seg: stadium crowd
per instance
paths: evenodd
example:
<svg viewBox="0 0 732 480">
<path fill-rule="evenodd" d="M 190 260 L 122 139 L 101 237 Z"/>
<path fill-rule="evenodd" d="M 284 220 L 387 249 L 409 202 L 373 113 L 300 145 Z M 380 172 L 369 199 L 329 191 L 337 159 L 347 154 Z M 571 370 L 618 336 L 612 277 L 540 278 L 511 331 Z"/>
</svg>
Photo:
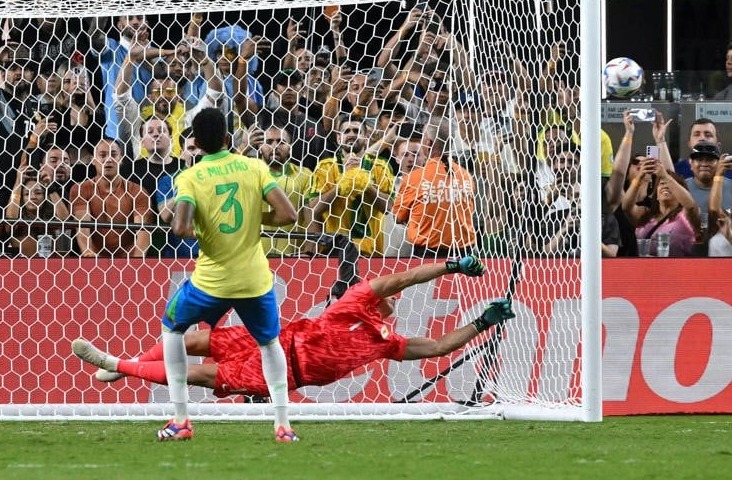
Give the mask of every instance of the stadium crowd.
<svg viewBox="0 0 732 480">
<path fill-rule="evenodd" d="M 576 256 L 579 251 L 580 175 L 579 86 L 575 75 L 563 68 L 569 53 L 562 41 L 552 46 L 540 72 L 533 75 L 507 42 L 493 43 L 497 62 L 473 72 L 465 47 L 433 10 L 417 6 L 406 12 L 374 58 L 354 59 L 342 36 L 347 17 L 339 12 L 322 14 L 328 29 L 319 47 L 294 18 L 285 23 L 279 36 L 268 38 L 238 24 L 215 24 L 198 12 L 181 19 L 185 35 L 156 46 L 144 15 L 114 18 L 5 20 L 6 41 L 0 50 L 0 103 L 5 114 L 0 121 L 0 193 L 3 256 L 195 257 L 196 242 L 175 238 L 166 226 L 171 222 L 175 175 L 201 158 L 189 128 L 194 116 L 205 107 L 220 108 L 228 120 L 232 150 L 263 160 L 298 212 L 297 224 L 262 233 L 265 251 L 269 256 L 329 255 L 333 249 L 332 235 L 348 236 L 363 256 L 456 256 L 476 252 L 483 256 L 508 256 L 518 247 L 528 256 Z M 637 240 L 650 239 L 652 256 L 732 256 L 731 181 L 732 159 L 723 156 L 713 121 L 699 118 L 689 133 L 690 159 L 674 162 L 666 145 L 667 122 L 660 114 L 652 124 L 638 124 L 626 113 L 624 138 L 617 145 L 601 130 L 602 256 L 638 256 Z M 653 156 L 633 152 L 635 128 L 651 128 L 659 152 Z M 668 252 L 659 247 L 659 237 L 669 239 Z"/>
</svg>

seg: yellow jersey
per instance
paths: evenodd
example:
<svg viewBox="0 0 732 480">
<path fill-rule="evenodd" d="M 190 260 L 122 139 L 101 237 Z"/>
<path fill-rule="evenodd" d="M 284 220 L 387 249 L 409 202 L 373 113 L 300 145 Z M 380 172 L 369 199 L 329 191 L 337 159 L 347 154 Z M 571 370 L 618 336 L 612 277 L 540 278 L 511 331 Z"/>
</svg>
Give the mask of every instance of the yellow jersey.
<svg viewBox="0 0 732 480">
<path fill-rule="evenodd" d="M 350 169 L 344 172 L 342 163 L 339 157 L 327 158 L 318 162 L 312 178 L 309 200 L 338 186 L 339 194 L 324 217 L 325 233 L 340 233 L 349 237 L 359 248 L 362 255 L 384 255 L 384 213 L 374 210 L 372 206 L 362 203 L 362 195 L 365 188 L 371 183 L 382 192 L 393 197 L 394 175 L 390 166 L 386 160 L 368 155 L 362 158 L 360 167 Z"/>
<path fill-rule="evenodd" d="M 194 224 L 199 244 L 200 251 L 191 280 L 195 286 L 210 295 L 220 298 L 253 298 L 267 293 L 273 287 L 273 277 L 261 243 L 262 200 L 268 192 L 277 187 L 277 183 L 271 175 L 268 166 L 260 160 L 223 151 L 204 156 L 200 162 L 179 173 L 175 179 L 175 185 L 177 189 L 176 202 L 186 201 L 195 207 Z"/>
<path fill-rule="evenodd" d="M 171 141 L 171 155 L 176 158 L 179 158 L 182 150 L 180 135 L 186 127 L 185 122 L 185 108 L 182 102 L 179 102 L 170 114 L 165 120 L 171 129 L 170 133 Z M 153 106 L 147 105 L 141 108 L 141 116 L 145 121 L 155 113 Z M 148 154 L 147 150 L 141 147 L 141 157 L 146 158 Z"/>
<path fill-rule="evenodd" d="M 312 175 L 312 171 L 305 167 L 301 167 L 287 162 L 283 167 L 282 173 L 269 170 L 279 186 L 285 193 L 299 215 L 305 203 L 308 193 Z M 295 255 L 302 240 L 294 240 L 287 238 L 274 238 L 262 237 L 262 243 L 264 251 L 267 256 Z M 289 232 L 304 232 L 305 230 L 299 223 L 283 227 L 274 227 L 263 225 L 262 229 L 266 231 Z M 271 207 L 268 203 L 263 201 L 263 212 L 271 211 Z"/>
</svg>

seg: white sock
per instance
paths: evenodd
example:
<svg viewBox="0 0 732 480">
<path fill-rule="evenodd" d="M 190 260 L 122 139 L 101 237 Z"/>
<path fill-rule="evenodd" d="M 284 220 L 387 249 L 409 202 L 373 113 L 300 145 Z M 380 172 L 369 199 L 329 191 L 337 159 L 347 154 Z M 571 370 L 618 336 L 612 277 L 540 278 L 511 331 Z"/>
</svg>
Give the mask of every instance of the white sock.
<svg viewBox="0 0 732 480">
<path fill-rule="evenodd" d="M 288 414 L 288 400 L 287 367 L 286 358 L 278 338 L 267 345 L 260 345 L 263 372 L 274 408 L 275 418 L 275 431 L 280 425 L 286 429 L 290 429 Z"/>
<path fill-rule="evenodd" d="M 163 342 L 163 351 L 165 368 L 168 384 L 170 399 L 174 406 L 175 411 L 174 422 L 178 424 L 185 422 L 188 417 L 188 411 L 187 407 L 188 399 L 187 374 L 187 358 L 183 334 L 174 332 L 163 332 L 162 336 Z"/>
</svg>

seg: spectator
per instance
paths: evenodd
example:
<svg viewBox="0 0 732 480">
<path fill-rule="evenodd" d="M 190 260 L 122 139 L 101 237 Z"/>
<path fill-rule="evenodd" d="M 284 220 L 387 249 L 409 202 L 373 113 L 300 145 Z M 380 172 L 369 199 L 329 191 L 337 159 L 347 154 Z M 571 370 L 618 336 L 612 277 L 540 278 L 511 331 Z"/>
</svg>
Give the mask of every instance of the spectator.
<svg viewBox="0 0 732 480">
<path fill-rule="evenodd" d="M 730 231 L 729 215 L 732 210 L 723 208 L 723 202 L 726 194 L 725 189 L 728 185 L 729 180 L 723 175 L 728 171 L 732 169 L 732 156 L 724 154 L 717 163 L 711 189 L 710 188 L 709 199 L 708 226 L 702 219 L 701 226 L 701 237 L 702 241 L 708 240 L 709 256 L 730 256 L 726 254 L 732 249 L 726 239 Z"/>
<path fill-rule="evenodd" d="M 623 197 L 633 179 L 638 178 L 640 182 L 643 178 L 642 169 L 645 162 L 658 160 L 665 169 L 672 170 L 672 163 L 665 139 L 666 131 L 671 120 L 665 121 L 663 116 L 659 111 L 652 125 L 652 133 L 660 152 L 659 159 L 650 159 L 643 154 L 637 152 L 631 156 L 633 138 L 636 126 L 635 122 L 629 111 L 625 111 L 623 118 L 625 133 L 620 145 L 617 150 L 611 176 L 604 189 L 606 211 L 613 214 L 619 226 L 621 239 L 621 243 L 617 256 L 637 256 L 637 246 L 635 234 L 635 226 L 629 222 L 622 208 Z M 638 196 L 634 201 L 639 202 L 645 202 L 649 190 L 639 189 Z"/>
<path fill-rule="evenodd" d="M 580 131 L 579 100 L 580 86 L 569 86 L 560 83 L 554 89 L 555 97 L 552 107 L 549 111 L 548 118 L 546 122 L 539 131 L 537 138 L 537 158 L 543 162 L 548 161 L 544 149 L 544 137 L 549 126 L 560 124 L 565 126 L 565 130 L 570 133 L 570 140 L 577 146 L 581 146 Z M 611 176 L 613 165 L 613 151 L 611 139 L 604 130 L 600 130 L 601 158 L 601 174 L 605 182 Z"/>
<path fill-rule="evenodd" d="M 716 125 L 711 119 L 705 118 L 698 118 L 692 123 L 687 144 L 688 147 L 691 151 L 697 143 L 704 141 L 714 143 L 721 149 L 722 145 L 717 129 Z M 685 179 L 693 178 L 694 174 L 692 170 L 692 163 L 690 158 L 685 159 L 681 158 L 674 165 L 675 171 Z M 732 171 L 725 171 L 725 176 L 732 179 Z"/>
<path fill-rule="evenodd" d="M 30 129 L 27 149 L 31 155 L 31 164 L 37 167 L 42 159 L 43 152 L 53 147 L 59 147 L 65 150 L 74 164 L 82 157 L 81 163 L 88 162 L 91 149 L 90 142 L 96 142 L 101 136 L 101 129 L 104 121 L 102 108 L 98 110 L 89 90 L 89 81 L 86 71 L 81 67 L 68 68 L 68 63 L 59 63 L 50 59 L 46 59 L 41 63 L 34 81 L 34 94 L 24 101 L 23 112 L 20 118 L 25 126 Z M 38 152 L 33 151 L 37 146 Z"/>
<path fill-rule="evenodd" d="M 307 73 L 312 66 L 314 61 L 314 54 L 306 45 L 306 32 L 300 29 L 301 24 L 293 19 L 289 19 L 286 29 L 287 51 L 282 61 L 282 69 L 298 70 L 302 76 Z"/>
<path fill-rule="evenodd" d="M 147 154 L 141 150 L 140 138 L 142 121 L 154 115 L 166 121 L 171 128 L 172 146 L 172 154 L 177 157 L 180 153 L 179 137 L 182 130 L 189 126 L 195 114 L 204 108 L 217 105 L 223 96 L 221 79 L 215 75 L 213 63 L 205 56 L 201 57 L 200 66 L 209 82 L 206 96 L 191 110 L 186 110 L 179 94 L 179 86 L 170 77 L 156 78 L 149 83 L 148 99 L 152 106 L 144 106 L 137 101 L 132 94 L 133 76 L 135 66 L 160 54 L 157 49 L 150 49 L 138 44 L 133 44 L 128 57 L 124 61 L 116 84 L 114 98 L 114 107 L 123 121 L 119 126 L 119 137 L 124 142 L 131 145 L 134 159 Z"/>
<path fill-rule="evenodd" d="M 267 55 L 271 49 L 270 41 L 258 36 L 252 36 L 249 31 L 239 26 L 235 25 L 215 28 L 208 33 L 204 41 L 207 47 L 207 54 L 214 63 L 218 73 L 223 80 L 226 104 L 221 110 L 227 113 L 229 132 L 236 129 L 239 115 L 246 114 L 253 116 L 264 106 L 264 89 L 254 75 L 260 64 L 259 56 Z M 235 106 L 238 116 L 233 114 Z"/>
<path fill-rule="evenodd" d="M 276 107 L 262 110 L 257 117 L 258 127 L 266 130 L 270 125 L 275 125 L 285 128 L 291 136 L 292 142 L 291 158 L 305 168 L 311 169 L 315 167 L 319 158 L 324 152 L 324 133 L 318 121 L 308 116 L 301 108 L 300 101 L 303 89 L 303 76 L 298 70 L 285 69 L 277 74 L 274 79 L 274 89 L 271 95 Z"/>
<path fill-rule="evenodd" d="M 160 188 L 159 184 L 162 178 L 166 176 L 173 177 L 185 168 L 185 161 L 172 156 L 172 148 L 171 127 L 167 122 L 157 117 L 153 116 L 142 122 L 141 127 L 141 146 L 147 157 L 137 159 L 130 164 L 124 161 L 121 168 L 122 176 L 140 185 L 150 197 L 150 204 L 154 214 L 152 222 L 157 223 L 159 217 L 157 193 Z M 151 245 L 155 251 L 167 250 L 168 242 L 167 236 L 170 232 L 157 229 L 151 235 Z"/>
<path fill-rule="evenodd" d="M 357 245 L 362 255 L 383 255 L 384 249 L 383 217 L 391 202 L 394 178 L 390 165 L 386 160 L 366 154 L 366 128 L 361 117 L 343 115 L 338 118 L 336 139 L 339 145 L 334 157 L 326 158 L 320 161 L 313 173 L 313 180 L 309 195 L 309 203 L 314 221 L 308 223 L 310 233 L 326 232 L 332 234 L 339 233 L 348 237 Z M 302 248 L 306 252 L 312 252 L 314 247 L 309 245 Z"/>
<path fill-rule="evenodd" d="M 49 194 L 58 193 L 65 204 L 70 205 L 70 192 L 74 183 L 72 180 L 72 171 L 70 163 L 70 158 L 67 152 L 61 148 L 53 147 L 47 151 L 43 162 L 40 167 L 38 177 L 39 181 L 46 187 Z"/>
<path fill-rule="evenodd" d="M 195 143 L 195 139 L 192 134 L 192 128 L 188 126 L 181 134 L 182 146 L 180 159 L 185 163 L 185 168 L 188 168 L 197 162 L 201 158 L 202 154 L 200 148 Z"/>
<path fill-rule="evenodd" d="M 332 62 L 339 66 L 347 60 L 347 51 L 342 39 L 341 28 L 343 17 L 340 11 L 330 15 L 324 15 L 329 24 L 329 32 L 332 37 L 332 45 L 328 46 L 324 44 L 319 47 L 318 51 L 314 53 L 306 44 L 316 44 L 314 39 L 307 39 L 307 32 L 302 29 L 302 24 L 292 18 L 288 22 L 285 33 L 286 45 L 286 50 L 281 63 L 281 68 L 298 70 L 304 77 L 314 65 L 326 69 Z"/>
<path fill-rule="evenodd" d="M 698 206 L 700 207 L 702 215 L 707 215 L 709 211 L 710 199 L 710 194 L 715 178 L 716 173 L 719 166 L 720 152 L 718 145 L 707 141 L 701 141 L 694 145 L 689 157 L 693 177 L 687 180 L 688 189 Z M 732 208 L 732 180 L 722 175 L 723 191 L 720 204 L 722 209 Z M 725 172 L 724 168 L 719 172 Z"/>
<path fill-rule="evenodd" d="M 176 191 L 174 187 L 174 179 L 178 172 L 169 172 L 163 171 L 160 175 L 157 182 L 157 189 L 154 200 L 159 214 L 158 218 L 164 223 L 169 225 L 172 221 L 175 203 Z M 199 248 L 197 240 L 185 238 L 181 239 L 173 234 L 172 230 L 166 230 L 167 239 L 161 253 L 162 257 L 169 258 L 193 258 L 198 256 Z M 181 161 L 186 165 L 181 169 L 192 167 L 202 156 L 202 152 L 195 142 L 195 138 L 192 133 L 192 127 L 187 127 L 180 136 L 183 142 Z"/>
<path fill-rule="evenodd" d="M 548 189 L 548 194 L 545 200 L 545 204 L 538 227 L 538 237 L 536 241 L 539 255 L 551 255 L 558 254 L 568 256 L 574 256 L 575 251 L 579 252 L 579 206 L 578 202 L 580 187 L 580 151 L 570 142 L 566 142 L 556 148 L 555 156 L 550 159 L 554 181 Z"/>
<path fill-rule="evenodd" d="M 90 47 L 89 36 L 93 34 L 97 28 L 96 21 L 91 18 L 67 18 L 38 17 L 34 18 L 19 18 L 9 19 L 10 23 L 8 33 L 11 40 L 30 47 L 31 58 L 40 59 L 78 58 L 83 63 L 83 52 L 88 52 Z"/>
<path fill-rule="evenodd" d="M 157 51 L 159 56 L 161 51 L 150 44 L 150 32 L 144 15 L 132 15 L 130 16 L 119 16 L 116 23 L 116 27 L 119 32 L 119 42 L 111 37 L 107 37 L 102 30 L 107 27 L 109 19 L 102 17 L 96 19 L 97 24 L 91 41 L 93 54 L 98 56 L 101 71 L 103 88 L 102 94 L 105 111 L 106 124 L 104 133 L 106 137 L 118 140 L 124 140 L 119 130 L 123 117 L 114 107 L 116 86 L 119 73 L 129 55 L 132 43 L 149 49 Z M 150 62 L 141 62 L 130 66 L 131 70 L 126 83 L 132 99 L 138 103 L 142 102 L 147 91 L 148 85 L 152 79 L 152 68 Z"/>
<path fill-rule="evenodd" d="M 475 209 L 475 183 L 470 173 L 450 158 L 450 125 L 444 119 L 439 126 L 428 126 L 425 133 L 430 148 L 429 158 L 424 167 L 414 169 L 403 179 L 393 207 L 397 222 L 407 224 L 407 239 L 413 248 L 413 255 L 423 257 L 448 256 L 468 254 L 476 245 L 476 233 L 473 223 L 473 213 Z"/>
<path fill-rule="evenodd" d="M 38 242 L 41 236 L 51 236 L 60 226 L 47 223 L 51 221 L 59 222 L 67 220 L 69 214 L 69 210 L 57 191 L 49 192 L 46 187 L 38 178 L 37 170 L 27 165 L 23 165 L 18 171 L 18 178 L 4 216 L 6 220 L 18 220 L 4 226 L 5 231 L 9 234 L 12 247 L 21 255 L 25 257 L 33 257 L 40 252 Z"/>
<path fill-rule="evenodd" d="M 710 237 L 708 245 L 708 257 L 732 257 L 732 222 L 731 213 L 728 211 L 722 211 L 720 215 L 716 218 L 717 225 L 716 226 L 717 232 Z"/>
<path fill-rule="evenodd" d="M 333 87 L 331 83 L 331 71 L 329 67 L 313 66 L 305 76 L 303 101 L 306 114 L 311 117 L 318 119 L 323 117 L 323 109 L 325 104 L 329 97 Z"/>
<path fill-rule="evenodd" d="M 398 166 L 397 174 L 394 181 L 394 191 L 399 192 L 402 181 L 412 170 L 422 168 L 426 161 L 422 141 L 423 133 L 420 126 L 409 123 L 399 126 L 399 137 L 394 144 L 393 155 Z M 405 225 L 397 223 L 393 211 L 387 211 L 384 218 L 385 244 L 384 256 L 408 257 L 411 253 L 411 246 L 407 241 L 407 231 Z"/>
<path fill-rule="evenodd" d="M 713 100 L 718 101 L 728 101 L 732 100 L 732 81 L 730 81 L 732 78 L 732 43 L 728 43 L 725 60 L 725 78 L 727 81 L 727 86 L 723 89 L 714 95 Z"/>
<path fill-rule="evenodd" d="M 74 186 L 71 193 L 72 203 L 72 213 L 76 220 L 84 222 L 115 223 L 114 227 L 79 228 L 76 237 L 82 257 L 99 257 L 121 256 L 140 257 L 144 256 L 150 244 L 150 234 L 144 229 L 133 230 L 123 225 L 142 225 L 150 222 L 150 214 L 149 195 L 137 184 L 126 180 L 118 173 L 122 156 L 121 147 L 112 139 L 102 139 L 97 145 L 94 152 L 94 161 L 98 177 Z"/>
<path fill-rule="evenodd" d="M 552 211 L 545 219 L 545 230 L 542 238 L 543 244 L 542 254 L 550 256 L 557 255 L 578 258 L 580 254 L 580 219 L 581 215 L 580 186 L 578 182 L 568 186 L 564 189 L 564 196 L 571 199 L 569 208 Z M 601 215 L 601 254 L 603 258 L 611 258 L 617 256 L 622 241 L 618 223 L 614 215 L 604 211 Z M 564 182 L 563 175 L 559 175 L 559 183 Z"/>
<path fill-rule="evenodd" d="M 19 164 L 18 153 L 25 150 L 28 127 L 23 122 L 22 110 L 24 101 L 30 93 L 31 84 L 24 77 L 24 72 L 31 61 L 27 47 L 20 45 L 0 47 L 0 58 L 2 62 L 0 69 L 0 108 L 3 114 L 0 118 L 0 141 L 4 147 L 0 152 L 0 170 L 4 180 L 0 186 L 0 204 L 4 205 L 8 203 L 15 180 L 15 167 Z"/>
<path fill-rule="evenodd" d="M 185 168 L 185 161 L 172 156 L 172 147 L 171 128 L 167 122 L 157 117 L 151 117 L 141 123 L 141 145 L 147 153 L 147 157 L 137 159 L 131 163 L 131 168 L 126 166 L 122 170 L 123 176 L 140 185 L 150 196 L 153 209 L 157 214 L 155 198 L 159 180 L 165 174 L 173 176 Z M 125 171 L 129 168 L 130 172 Z"/>
<path fill-rule="evenodd" d="M 102 137 L 105 122 L 103 105 L 97 105 L 91 86 L 91 76 L 89 71 L 82 66 L 67 66 L 62 64 L 58 71 L 61 77 L 61 88 L 59 105 L 62 120 L 61 127 L 69 130 L 69 144 L 64 147 L 69 154 L 72 165 L 87 165 L 91 163 L 94 147 Z"/>
<path fill-rule="evenodd" d="M 348 82 L 348 91 L 338 93 L 327 100 L 323 108 L 323 124 L 327 133 L 330 133 L 329 127 L 339 115 L 357 115 L 363 117 L 366 125 L 370 128 L 374 128 L 377 118 L 381 111 L 381 102 L 375 98 L 375 93 L 383 77 L 383 69 L 376 68 L 359 72 L 351 76 Z"/>
<path fill-rule="evenodd" d="M 684 179 L 674 172 L 663 168 L 659 161 L 647 161 L 644 165 L 642 172 L 647 182 L 652 173 L 656 176 L 649 204 L 645 205 L 638 205 L 635 201 L 638 191 L 645 187 L 644 182 L 636 179 L 631 184 L 623 199 L 623 209 L 631 223 L 636 226 L 636 238 L 641 239 L 651 239 L 651 255 L 656 255 L 655 241 L 660 233 L 670 233 L 670 257 L 692 256 L 700 221 L 700 209 L 689 191 Z"/>
<path fill-rule="evenodd" d="M 263 226 L 264 231 L 284 233 L 293 232 L 305 233 L 304 223 L 305 219 L 304 208 L 312 175 L 312 171 L 304 167 L 297 166 L 290 161 L 290 136 L 286 129 L 272 125 L 264 133 L 264 141 L 259 148 L 259 157 L 269 166 L 270 172 L 289 199 L 298 214 L 298 223 L 284 227 L 273 227 Z M 288 238 L 273 238 L 263 237 L 262 242 L 265 254 L 269 256 L 289 256 L 298 254 L 301 240 Z M 269 203 L 263 202 L 264 211 L 270 211 Z"/>
<path fill-rule="evenodd" d="M 406 121 L 406 109 L 403 104 L 395 103 L 384 104 L 376 119 L 375 126 L 368 134 L 369 151 L 386 158 L 392 157 L 391 149 L 397 137 L 398 126 Z M 385 143 L 384 141 L 390 129 L 393 129 L 393 138 L 389 139 Z M 398 164 L 394 163 L 395 171 Z"/>
</svg>

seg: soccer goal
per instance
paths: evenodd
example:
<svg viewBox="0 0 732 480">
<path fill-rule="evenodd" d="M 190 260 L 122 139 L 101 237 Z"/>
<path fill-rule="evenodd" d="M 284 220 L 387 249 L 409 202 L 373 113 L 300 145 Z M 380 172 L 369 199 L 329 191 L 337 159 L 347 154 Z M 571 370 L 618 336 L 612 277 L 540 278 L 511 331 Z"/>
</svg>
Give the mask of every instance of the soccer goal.
<svg viewBox="0 0 732 480">
<path fill-rule="evenodd" d="M 316 318 L 335 286 L 473 250 L 485 260 L 488 274 L 481 278 L 447 277 L 403 291 L 388 327 L 399 335 L 438 337 L 475 319 L 494 298 L 509 297 L 518 317 L 445 357 L 414 362 L 376 361 L 327 386 L 306 386 L 290 393 L 294 419 L 515 419 L 601 421 L 600 207 L 600 18 L 598 2 L 519 0 L 337 1 L 333 0 L 7 1 L 0 7 L 3 117 L 0 121 L 0 198 L 3 207 L 0 294 L 0 420 L 61 419 L 168 418 L 172 410 L 166 388 L 130 378 L 103 384 L 71 353 L 71 341 L 80 336 L 119 357 L 136 357 L 160 339 L 160 315 L 169 297 L 194 268 L 194 246 L 177 243 L 174 249 L 162 212 L 176 170 L 197 159 L 187 150 L 186 115 L 213 89 L 224 90 L 214 105 L 224 110 L 230 123 L 232 148 L 249 156 L 275 156 L 261 149 L 273 125 L 286 133 L 288 162 L 280 172 L 298 209 L 347 179 L 351 189 L 289 229 L 262 233 L 275 277 L 283 324 Z M 215 398 L 211 391 L 191 386 L 191 414 L 199 418 L 263 420 L 273 415 L 269 405 L 248 397 Z M 118 192 L 99 159 L 101 143 L 109 154 L 119 148 L 118 177 L 126 181 Z M 97 199 L 103 210 L 91 215 L 93 201 L 82 202 L 83 190 L 97 191 L 105 180 L 115 202 Z M 354 261 L 331 244 L 334 232 L 351 238 L 361 256 Z M 422 178 L 437 144 L 444 178 Z M 561 151 L 578 159 L 558 174 L 546 160 Z M 137 101 L 132 116 L 120 107 L 121 97 Z M 240 320 L 232 314 L 222 323 L 234 325 Z M 343 165 L 356 156 L 356 170 Z M 415 203 L 399 203 L 412 194 Z"/>
</svg>

